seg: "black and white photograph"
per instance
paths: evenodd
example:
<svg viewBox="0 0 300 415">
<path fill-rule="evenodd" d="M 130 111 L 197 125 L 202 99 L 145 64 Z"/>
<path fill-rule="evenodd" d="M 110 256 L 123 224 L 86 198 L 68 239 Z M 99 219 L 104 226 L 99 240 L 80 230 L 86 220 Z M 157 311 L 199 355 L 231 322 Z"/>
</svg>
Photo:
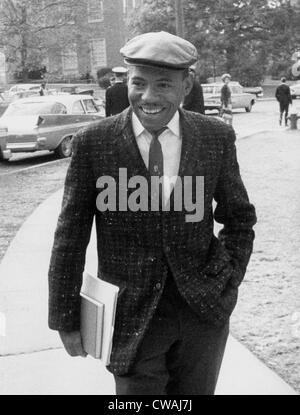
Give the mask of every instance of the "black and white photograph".
<svg viewBox="0 0 300 415">
<path fill-rule="evenodd" d="M 196 396 L 219 396 L 298 396 L 300 387 L 300 0 L 0 0 L 0 396 L 66 396 L 95 395 L 103 398 L 102 408 L 109 413 L 199 412 Z"/>
</svg>

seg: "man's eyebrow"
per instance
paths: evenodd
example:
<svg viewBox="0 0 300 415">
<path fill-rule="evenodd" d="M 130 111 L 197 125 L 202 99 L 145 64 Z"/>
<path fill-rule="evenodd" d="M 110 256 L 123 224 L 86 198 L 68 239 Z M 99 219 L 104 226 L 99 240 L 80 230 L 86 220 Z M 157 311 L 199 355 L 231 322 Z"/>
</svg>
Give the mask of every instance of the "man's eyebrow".
<svg viewBox="0 0 300 415">
<path fill-rule="evenodd" d="M 174 81 L 170 78 L 164 77 L 166 78 L 160 78 L 155 81 L 157 82 L 172 82 Z"/>
<path fill-rule="evenodd" d="M 174 81 L 170 78 L 166 77 L 161 77 L 163 78 L 159 78 L 154 81 L 156 82 L 172 82 Z M 130 79 L 133 80 L 145 81 L 146 80 L 142 77 L 138 76 L 134 76 Z"/>
<path fill-rule="evenodd" d="M 145 79 L 141 77 L 137 76 L 134 76 L 130 79 L 135 80 L 139 80 L 144 81 Z"/>
</svg>

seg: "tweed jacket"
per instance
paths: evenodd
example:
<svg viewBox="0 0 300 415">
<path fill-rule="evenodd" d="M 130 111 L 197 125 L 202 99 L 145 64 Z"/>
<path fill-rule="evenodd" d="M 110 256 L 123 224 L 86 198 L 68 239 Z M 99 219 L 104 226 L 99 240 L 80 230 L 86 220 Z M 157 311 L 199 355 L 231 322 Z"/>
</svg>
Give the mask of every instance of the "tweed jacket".
<svg viewBox="0 0 300 415">
<path fill-rule="evenodd" d="M 49 272 L 49 327 L 55 330 L 74 331 L 80 329 L 80 291 L 87 247 L 94 216 L 96 222 L 99 269 L 98 277 L 120 286 L 111 359 L 109 370 L 118 375 L 127 374 L 134 360 L 137 350 L 162 295 L 167 276 L 171 272 L 180 293 L 204 323 L 221 326 L 226 323 L 236 303 L 238 287 L 244 276 L 252 250 L 254 236 L 253 227 L 256 221 L 255 209 L 250 203 L 240 175 L 236 155 L 234 130 L 220 121 L 203 115 L 181 110 L 182 148 L 179 177 L 192 176 L 204 176 L 204 216 L 202 222 L 185 222 L 186 211 L 138 211 L 112 211 L 100 212 L 96 207 L 96 198 L 100 191 L 96 187 L 97 178 L 110 175 L 118 182 L 119 168 L 127 168 L 128 179 L 137 175 L 151 179 L 141 156 L 133 133 L 131 120 L 132 110 L 128 109 L 118 115 L 94 123 L 76 135 L 74 142 L 74 151 L 66 178 L 62 208 L 56 231 Z M 224 225 L 217 239 L 213 232 L 213 219 Z M 217 205 L 214 211 L 212 205 L 214 199 Z"/>
</svg>

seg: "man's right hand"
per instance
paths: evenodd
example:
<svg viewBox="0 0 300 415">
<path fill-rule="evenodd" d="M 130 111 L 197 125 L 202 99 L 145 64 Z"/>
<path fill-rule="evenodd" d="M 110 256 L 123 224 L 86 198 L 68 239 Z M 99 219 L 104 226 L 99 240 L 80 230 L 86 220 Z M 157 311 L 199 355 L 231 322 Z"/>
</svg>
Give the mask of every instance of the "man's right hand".
<svg viewBox="0 0 300 415">
<path fill-rule="evenodd" d="M 81 356 L 86 358 L 87 354 L 84 350 L 82 344 L 82 340 L 80 332 L 78 331 L 71 332 L 59 331 L 59 334 L 65 348 L 65 349 L 70 356 L 75 357 Z"/>
</svg>

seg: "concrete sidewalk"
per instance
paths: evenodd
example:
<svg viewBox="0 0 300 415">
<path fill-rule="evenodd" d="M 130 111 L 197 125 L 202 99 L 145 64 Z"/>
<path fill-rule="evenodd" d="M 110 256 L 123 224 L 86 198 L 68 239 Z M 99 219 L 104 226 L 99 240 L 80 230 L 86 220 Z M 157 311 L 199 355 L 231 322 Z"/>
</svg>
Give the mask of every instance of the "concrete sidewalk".
<svg viewBox="0 0 300 415">
<path fill-rule="evenodd" d="M 80 394 L 114 394 L 114 384 L 112 376 L 96 361 L 90 358 L 84 359 L 71 359 L 61 348 L 61 344 L 56 333 L 47 329 L 47 306 L 48 296 L 47 275 L 54 232 L 60 208 L 62 191 L 56 193 L 43 203 L 27 220 L 19 231 L 9 248 L 0 266 L 0 314 L 6 318 L 6 336 L 1 338 L 1 322 L 0 330 L 0 395 L 20 394 L 25 395 L 33 394 L 38 395 L 65 394 L 69 395 Z M 230 337 L 227 346 L 217 389 L 218 395 L 296 395 L 298 394 L 273 372 L 264 365 L 240 343 Z M 87 254 L 87 270 L 95 275 L 97 268 L 95 233 L 94 229 Z"/>
</svg>

